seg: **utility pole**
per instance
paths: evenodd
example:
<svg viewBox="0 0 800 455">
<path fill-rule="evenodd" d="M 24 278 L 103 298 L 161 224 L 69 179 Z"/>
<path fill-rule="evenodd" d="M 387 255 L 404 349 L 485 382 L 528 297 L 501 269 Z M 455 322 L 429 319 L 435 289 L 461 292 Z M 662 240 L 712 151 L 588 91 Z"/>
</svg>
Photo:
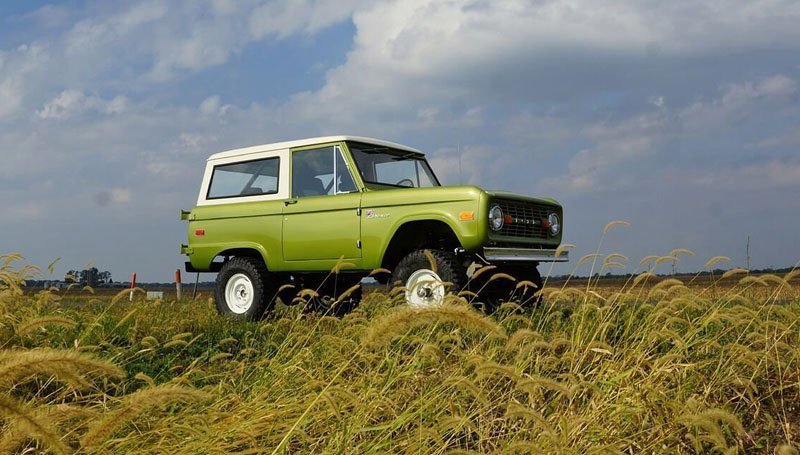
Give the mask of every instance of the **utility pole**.
<svg viewBox="0 0 800 455">
<path fill-rule="evenodd" d="M 750 238 L 749 234 L 747 238 L 746 249 L 746 267 L 745 267 L 749 272 L 750 268 Z"/>
</svg>

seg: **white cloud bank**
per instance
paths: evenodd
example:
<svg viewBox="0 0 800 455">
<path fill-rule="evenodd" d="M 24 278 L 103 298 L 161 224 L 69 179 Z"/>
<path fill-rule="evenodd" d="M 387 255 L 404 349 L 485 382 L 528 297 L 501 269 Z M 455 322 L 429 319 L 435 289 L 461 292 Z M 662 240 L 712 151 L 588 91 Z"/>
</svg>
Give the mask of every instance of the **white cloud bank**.
<svg viewBox="0 0 800 455">
<path fill-rule="evenodd" d="M 543 79 L 537 75 L 537 67 L 551 65 L 561 59 L 568 61 L 579 56 L 644 56 L 655 53 L 664 56 L 702 57 L 723 51 L 729 53 L 758 49 L 782 48 L 800 40 L 800 27 L 794 26 L 800 18 L 800 4 L 792 1 L 753 2 L 742 0 L 731 2 L 698 2 L 686 0 L 666 2 L 608 1 L 491 1 L 471 0 L 444 2 L 421 0 L 378 2 L 352 15 L 357 32 L 346 63 L 328 73 L 326 86 L 317 91 L 298 95 L 293 102 L 322 117 L 331 114 L 318 106 L 341 106 L 354 109 L 374 108 L 404 112 L 421 105 L 464 104 L 463 110 L 476 107 L 472 104 L 508 94 L 503 85 L 518 91 L 512 95 L 522 99 L 543 98 L 537 91 L 546 90 L 559 80 Z M 569 78 L 567 67 L 554 78 Z M 776 80 L 774 90 L 782 90 L 781 81 Z M 591 70 L 591 62 L 582 68 Z"/>
<path fill-rule="evenodd" d="M 107 114 L 119 114 L 124 112 L 128 103 L 128 99 L 124 96 L 117 96 L 110 100 L 106 101 L 96 96 L 87 95 L 80 91 L 76 90 L 65 90 L 56 97 L 46 103 L 41 110 L 37 111 L 38 116 L 43 119 L 59 119 L 81 114 L 91 111 Z"/>
</svg>

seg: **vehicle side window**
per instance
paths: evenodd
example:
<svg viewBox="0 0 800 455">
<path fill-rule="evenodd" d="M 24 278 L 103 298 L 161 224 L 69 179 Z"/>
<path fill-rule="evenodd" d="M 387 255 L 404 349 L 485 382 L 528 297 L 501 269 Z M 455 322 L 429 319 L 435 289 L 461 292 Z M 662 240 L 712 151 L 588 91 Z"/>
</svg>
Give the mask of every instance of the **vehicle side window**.
<svg viewBox="0 0 800 455">
<path fill-rule="evenodd" d="M 292 153 L 292 197 L 299 198 L 311 196 L 330 195 L 356 191 L 356 186 L 348 170 L 339 148 L 335 146 L 330 146 L 315 149 L 296 151 Z"/>
<path fill-rule="evenodd" d="M 278 181 L 279 157 L 215 166 L 212 175 L 206 199 L 216 199 L 234 197 L 274 194 L 278 193 Z"/>
</svg>

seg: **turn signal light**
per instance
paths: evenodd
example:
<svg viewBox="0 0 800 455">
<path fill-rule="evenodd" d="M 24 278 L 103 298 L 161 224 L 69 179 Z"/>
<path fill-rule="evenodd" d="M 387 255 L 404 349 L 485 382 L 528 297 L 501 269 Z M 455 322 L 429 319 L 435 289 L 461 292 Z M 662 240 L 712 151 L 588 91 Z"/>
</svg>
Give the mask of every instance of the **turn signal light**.
<svg viewBox="0 0 800 455">
<path fill-rule="evenodd" d="M 474 212 L 470 211 L 468 212 L 460 212 L 459 215 L 459 220 L 465 221 L 474 219 Z"/>
</svg>

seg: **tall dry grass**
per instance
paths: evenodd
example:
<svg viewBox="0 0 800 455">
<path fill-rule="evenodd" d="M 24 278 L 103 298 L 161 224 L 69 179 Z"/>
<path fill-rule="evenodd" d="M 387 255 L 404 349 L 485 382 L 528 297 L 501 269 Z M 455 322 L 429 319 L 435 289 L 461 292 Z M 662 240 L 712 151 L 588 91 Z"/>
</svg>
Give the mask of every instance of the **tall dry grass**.
<svg viewBox="0 0 800 455">
<path fill-rule="evenodd" d="M 53 290 L 25 291 L 20 277 L 36 271 L 19 265 L 20 257 L 0 257 L 0 434 L 0 452 L 107 453 L 479 453 L 794 453 L 800 437 L 800 293 L 795 276 L 750 276 L 739 270 L 699 286 L 697 280 L 664 279 L 654 274 L 658 257 L 647 262 L 643 273 L 612 289 L 598 284 L 545 286 L 543 306 L 529 310 L 509 301 L 490 317 L 474 310 L 462 297 L 450 296 L 444 308 L 414 311 L 400 305 L 401 293 L 368 292 L 359 308 L 342 318 L 303 313 L 302 308 L 278 306 L 274 317 L 259 323 L 230 322 L 216 315 L 211 301 L 128 302 L 101 298 L 77 303 Z M 600 267 L 628 259 L 610 255 L 588 259 Z"/>
</svg>

